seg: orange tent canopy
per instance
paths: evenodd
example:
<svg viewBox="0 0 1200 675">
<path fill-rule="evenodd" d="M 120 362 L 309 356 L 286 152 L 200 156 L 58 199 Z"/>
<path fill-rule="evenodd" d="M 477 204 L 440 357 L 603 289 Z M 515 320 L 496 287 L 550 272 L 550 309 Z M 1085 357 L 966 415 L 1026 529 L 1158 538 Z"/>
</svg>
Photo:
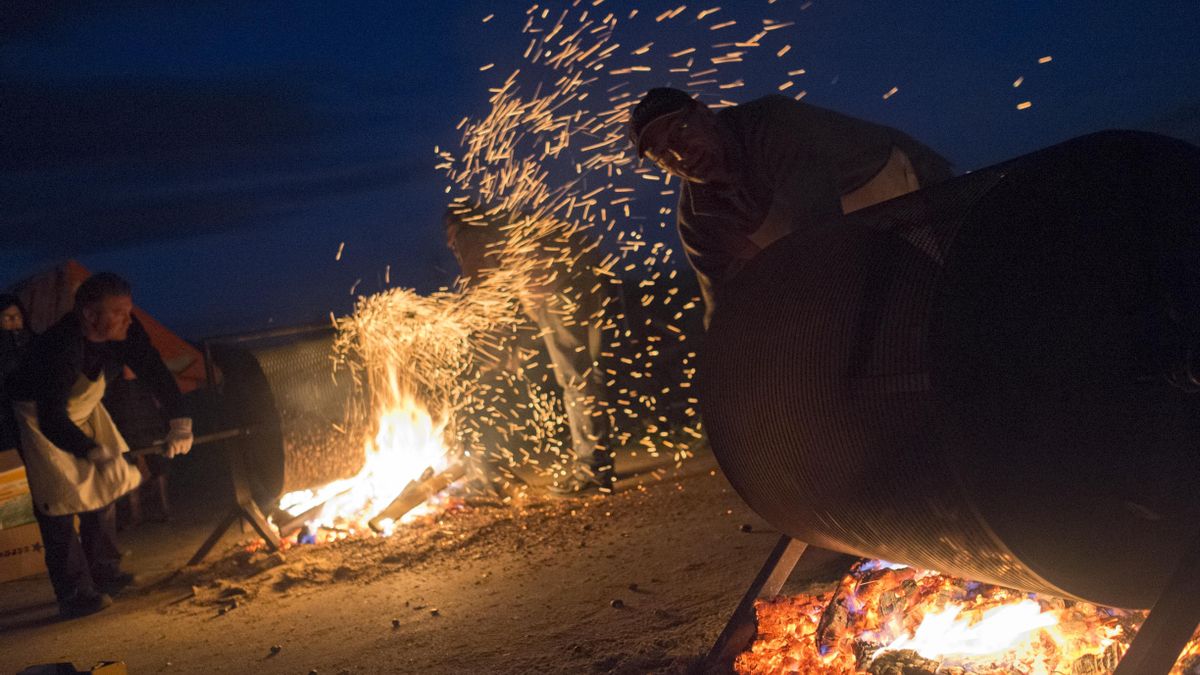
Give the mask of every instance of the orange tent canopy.
<svg viewBox="0 0 1200 675">
<path fill-rule="evenodd" d="M 43 332 L 73 308 L 75 292 L 83 281 L 91 275 L 90 271 L 74 260 L 68 261 L 22 281 L 15 285 L 13 291 L 25 305 L 31 330 L 37 333 Z M 174 376 L 182 392 L 186 393 L 204 386 L 206 379 L 202 353 L 189 343 L 175 334 L 140 308 L 135 307 L 133 313 L 139 320 L 148 333 L 152 343 Z"/>
</svg>

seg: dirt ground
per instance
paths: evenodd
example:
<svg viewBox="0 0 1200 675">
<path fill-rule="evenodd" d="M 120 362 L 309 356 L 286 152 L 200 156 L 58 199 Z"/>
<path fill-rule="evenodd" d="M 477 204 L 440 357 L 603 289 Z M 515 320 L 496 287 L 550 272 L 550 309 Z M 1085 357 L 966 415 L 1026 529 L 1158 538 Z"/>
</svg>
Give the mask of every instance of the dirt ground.
<svg viewBox="0 0 1200 675">
<path fill-rule="evenodd" d="M 580 499 L 527 498 L 510 505 L 484 500 L 468 501 L 445 513 L 413 523 L 390 538 L 353 539 L 317 546 L 297 546 L 279 555 L 248 551 L 235 527 L 206 562 L 175 574 L 212 528 L 225 507 L 219 492 L 193 489 L 192 504 L 177 508 L 172 524 L 144 524 L 122 535 L 127 569 L 140 575 L 138 587 L 121 594 L 112 607 L 92 617 L 59 622 L 46 576 L 0 584 L 0 670 L 13 673 L 33 664 L 71 660 L 78 668 L 103 660 L 125 660 L 131 673 L 487 673 L 686 672 L 707 651 L 778 536 L 748 510 L 722 477 L 710 455 L 701 451 L 678 468 L 641 469 L 611 496 Z"/>
</svg>

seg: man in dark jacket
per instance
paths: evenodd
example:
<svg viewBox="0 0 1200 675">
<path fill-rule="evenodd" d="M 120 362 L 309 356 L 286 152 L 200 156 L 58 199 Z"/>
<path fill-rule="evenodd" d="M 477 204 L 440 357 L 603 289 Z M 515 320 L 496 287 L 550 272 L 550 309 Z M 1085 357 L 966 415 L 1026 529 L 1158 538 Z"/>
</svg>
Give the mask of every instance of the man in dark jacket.
<svg viewBox="0 0 1200 675">
<path fill-rule="evenodd" d="M 168 457 L 188 452 L 192 444 L 191 419 L 182 416 L 182 394 L 140 323 L 132 315 L 131 286 L 115 274 L 101 273 L 88 278 L 76 292 L 74 310 L 35 339 L 20 368 L 7 380 L 21 436 L 21 451 L 44 547 L 46 563 L 62 616 L 71 617 L 93 613 L 111 604 L 110 595 L 132 582 L 132 576 L 121 571 L 113 502 L 138 486 L 139 474 L 120 456 L 129 449 L 101 402 L 107 382 L 119 377 L 123 367 L 128 366 L 152 388 L 171 418 L 165 449 Z M 79 517 L 79 532 L 75 531 L 74 518 Z"/>
<path fill-rule="evenodd" d="M 16 448 L 19 443 L 19 434 L 9 395 L 4 383 L 8 376 L 19 366 L 23 356 L 30 344 L 32 333 L 27 329 L 28 322 L 24 308 L 17 296 L 3 293 L 0 297 L 0 451 Z"/>
<path fill-rule="evenodd" d="M 629 133 L 638 153 L 681 180 L 677 218 L 682 243 L 698 277 L 706 305 L 705 326 L 711 318 L 720 286 L 734 277 L 758 252 L 788 233 L 809 227 L 828 217 L 848 213 L 946 179 L 952 175 L 949 162 L 900 131 L 776 95 L 769 96 L 715 112 L 683 91 L 667 87 L 651 89 L 631 113 Z"/>
</svg>

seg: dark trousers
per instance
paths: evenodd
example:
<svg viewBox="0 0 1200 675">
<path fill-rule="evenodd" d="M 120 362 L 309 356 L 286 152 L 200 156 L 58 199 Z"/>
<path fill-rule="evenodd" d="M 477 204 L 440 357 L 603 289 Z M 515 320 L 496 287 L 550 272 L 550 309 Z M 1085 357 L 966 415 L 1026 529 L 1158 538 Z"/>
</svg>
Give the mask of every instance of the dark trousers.
<svg viewBox="0 0 1200 675">
<path fill-rule="evenodd" d="M 116 538 L 116 506 L 111 504 L 98 510 L 71 515 L 54 516 L 46 515 L 34 509 L 42 536 L 46 564 L 57 599 L 61 602 L 69 600 L 78 594 L 87 595 L 95 592 L 96 584 L 111 579 L 120 574 L 120 553 Z M 75 531 L 74 520 L 76 515 L 80 518 L 79 532 Z"/>
</svg>

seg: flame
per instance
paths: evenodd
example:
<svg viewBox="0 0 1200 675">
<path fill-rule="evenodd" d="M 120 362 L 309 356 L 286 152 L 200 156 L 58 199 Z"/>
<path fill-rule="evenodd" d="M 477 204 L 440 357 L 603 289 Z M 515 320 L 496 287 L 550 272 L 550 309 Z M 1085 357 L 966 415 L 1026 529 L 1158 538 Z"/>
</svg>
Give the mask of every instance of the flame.
<svg viewBox="0 0 1200 675">
<path fill-rule="evenodd" d="M 366 523 L 391 503 L 411 480 L 417 479 L 430 467 L 436 472 L 446 468 L 448 461 L 448 450 L 445 443 L 446 418 L 435 419 L 428 409 L 401 387 L 393 369 L 389 369 L 387 393 L 389 402 L 378 415 L 375 434 L 365 442 L 365 462 L 363 468 L 353 477 L 332 482 L 316 490 L 304 490 L 288 493 L 281 498 L 279 505 L 282 510 L 297 515 L 318 506 L 322 506 L 308 523 L 310 530 L 322 529 L 342 533 L 355 533 L 367 531 Z M 416 517 L 428 509 L 417 508 L 401 521 Z M 394 522 L 384 532 L 389 535 Z"/>
<path fill-rule="evenodd" d="M 931 612 L 925 616 L 914 635 L 903 634 L 877 653 L 908 649 L 928 658 L 946 659 L 950 657 L 979 656 L 1007 652 L 1029 637 L 1034 630 L 1059 624 L 1054 614 L 1043 611 L 1036 602 L 1026 599 L 1012 605 L 995 607 L 984 612 L 977 624 L 959 617 L 964 608 L 955 604 L 940 612 Z"/>
<path fill-rule="evenodd" d="M 831 592 L 757 601 L 758 634 L 750 650 L 738 656 L 734 666 L 738 674 L 796 672 L 814 675 L 867 675 L 884 672 L 963 672 L 981 675 L 1047 675 L 1077 672 L 1110 673 L 1129 646 L 1146 613 L 1108 608 L 957 579 L 934 572 L 870 561 L 854 567 Z M 1171 673 L 1180 675 L 1200 666 L 1200 636 L 1198 632 Z"/>
</svg>

